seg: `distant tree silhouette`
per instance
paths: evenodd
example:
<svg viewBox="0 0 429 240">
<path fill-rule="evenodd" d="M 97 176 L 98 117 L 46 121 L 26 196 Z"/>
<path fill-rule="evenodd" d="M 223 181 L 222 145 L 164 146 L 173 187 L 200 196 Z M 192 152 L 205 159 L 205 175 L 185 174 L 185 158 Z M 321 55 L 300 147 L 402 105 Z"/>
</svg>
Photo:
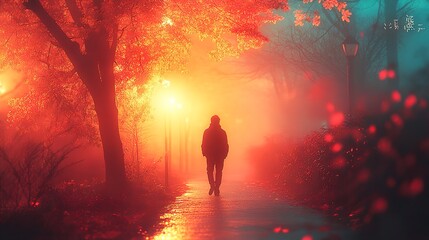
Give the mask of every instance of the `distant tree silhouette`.
<svg viewBox="0 0 429 240">
<path fill-rule="evenodd" d="M 26 72 L 28 80 L 40 84 L 60 86 L 68 90 L 68 102 L 80 100 L 85 94 L 78 90 L 81 85 L 91 97 L 96 114 L 104 155 L 107 185 L 112 188 L 121 188 L 126 182 L 124 159 L 124 153 L 119 131 L 116 86 L 118 81 L 126 81 L 130 79 L 137 79 L 136 84 L 144 82 L 152 75 L 161 75 L 170 69 L 180 68 L 189 54 L 192 40 L 196 36 L 202 39 L 210 39 L 215 44 L 211 56 L 216 59 L 221 59 L 226 56 L 237 55 L 246 50 L 259 47 L 268 40 L 258 29 L 262 24 L 275 22 L 282 19 L 271 10 L 276 9 L 289 10 L 287 2 L 283 0 L 243 1 L 192 1 L 186 0 L 164 1 L 158 0 L 138 2 L 127 0 L 123 1 L 113 0 L 67 0 L 58 2 L 34 0 L 16 0 L 8 3 L 0 2 L 1 14 L 0 34 L 4 40 L 1 49 L 4 53 L 2 65 Z M 336 0 L 317 2 L 330 9 L 336 9 L 341 2 Z M 66 79 L 73 79 L 68 86 L 63 85 Z M 60 73 L 54 77 L 48 73 Z"/>
</svg>

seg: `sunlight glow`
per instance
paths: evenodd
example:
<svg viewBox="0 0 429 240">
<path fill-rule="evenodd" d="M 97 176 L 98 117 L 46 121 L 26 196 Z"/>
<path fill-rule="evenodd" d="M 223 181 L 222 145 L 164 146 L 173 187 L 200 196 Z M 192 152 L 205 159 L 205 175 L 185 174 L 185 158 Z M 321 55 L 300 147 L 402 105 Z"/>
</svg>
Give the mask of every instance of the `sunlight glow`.
<svg viewBox="0 0 429 240">
<path fill-rule="evenodd" d="M 163 17 L 162 22 L 162 24 L 160 25 L 165 26 L 172 26 L 173 24 L 173 22 L 171 18 L 167 17 Z"/>
<path fill-rule="evenodd" d="M 167 80 L 163 79 L 165 80 L 162 80 L 161 85 L 165 88 L 166 88 L 170 87 L 171 83 L 171 81 Z"/>
<path fill-rule="evenodd" d="M 180 216 L 176 214 L 167 213 L 160 217 L 164 222 L 165 226 L 162 231 L 162 232 L 152 238 L 155 240 L 170 240 L 177 239 L 177 240 L 186 238 L 185 237 L 185 229 L 184 229 L 179 226 L 183 226 L 186 224 L 180 224 L 181 221 L 186 221 L 186 219 L 182 216 Z"/>
</svg>

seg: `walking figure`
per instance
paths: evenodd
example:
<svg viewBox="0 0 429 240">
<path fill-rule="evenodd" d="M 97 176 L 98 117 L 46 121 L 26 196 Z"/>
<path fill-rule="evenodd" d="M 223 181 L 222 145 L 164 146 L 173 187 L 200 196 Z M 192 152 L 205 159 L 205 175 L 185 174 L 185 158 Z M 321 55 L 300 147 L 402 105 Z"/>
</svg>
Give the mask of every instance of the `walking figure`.
<svg viewBox="0 0 429 240">
<path fill-rule="evenodd" d="M 208 179 L 210 186 L 209 195 L 215 194 L 215 196 L 219 196 L 220 192 L 219 188 L 221 184 L 222 178 L 222 172 L 224 164 L 224 161 L 228 154 L 229 148 L 226 132 L 221 128 L 220 124 L 220 120 L 219 116 L 215 115 L 211 117 L 211 123 L 209 127 L 204 131 L 202 143 L 201 147 L 203 156 L 205 156 L 207 161 L 207 171 Z M 214 179 L 214 170 L 216 167 L 216 174 Z"/>
</svg>

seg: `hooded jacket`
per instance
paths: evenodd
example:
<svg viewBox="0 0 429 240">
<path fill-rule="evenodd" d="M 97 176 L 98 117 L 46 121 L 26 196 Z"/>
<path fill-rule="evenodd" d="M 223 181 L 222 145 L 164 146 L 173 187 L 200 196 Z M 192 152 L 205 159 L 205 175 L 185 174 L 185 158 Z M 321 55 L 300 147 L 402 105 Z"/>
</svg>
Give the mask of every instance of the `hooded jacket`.
<svg viewBox="0 0 429 240">
<path fill-rule="evenodd" d="M 229 147 L 226 132 L 221 128 L 220 124 L 211 123 L 209 127 L 204 131 L 202 143 L 201 147 L 203 156 L 206 156 L 207 158 L 224 159 L 226 158 L 229 150 Z"/>
</svg>

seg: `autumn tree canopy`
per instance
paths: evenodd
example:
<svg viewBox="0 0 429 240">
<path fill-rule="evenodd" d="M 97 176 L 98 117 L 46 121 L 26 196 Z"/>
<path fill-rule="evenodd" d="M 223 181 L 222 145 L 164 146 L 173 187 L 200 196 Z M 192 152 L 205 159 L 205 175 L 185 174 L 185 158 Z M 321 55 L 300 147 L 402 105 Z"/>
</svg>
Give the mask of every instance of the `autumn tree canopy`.
<svg viewBox="0 0 429 240">
<path fill-rule="evenodd" d="M 104 152 L 107 183 L 120 185 L 125 182 L 124 156 L 119 131 L 117 103 L 117 92 L 122 90 L 119 86 L 128 86 L 120 83 L 131 81 L 139 86 L 155 75 L 161 76 L 166 71 L 178 68 L 187 60 L 193 41 L 206 39 L 213 43 L 212 58 L 219 60 L 226 56 L 237 56 L 244 51 L 262 46 L 269 39 L 260 32 L 261 25 L 268 23 L 275 23 L 283 18 L 275 10 L 289 11 L 288 0 L 173 0 L 169 1 L 155 0 L 142 1 L 122 0 L 10 0 L 0 2 L 0 67 L 13 69 L 22 73 L 29 89 L 29 94 L 22 99 L 13 101 L 22 110 L 14 115 L 23 118 L 32 118 L 32 112 L 26 104 L 42 108 L 49 102 L 56 103 L 71 122 L 95 122 L 90 113 L 95 111 Z M 303 8 L 308 4 L 320 4 L 326 9 L 338 11 L 344 21 L 349 21 L 350 12 L 346 8 L 346 3 L 336 0 L 302 0 Z M 298 9 L 295 13 L 297 26 L 309 22 L 316 26 L 320 24 L 320 16 L 317 12 L 309 13 Z"/>
</svg>

